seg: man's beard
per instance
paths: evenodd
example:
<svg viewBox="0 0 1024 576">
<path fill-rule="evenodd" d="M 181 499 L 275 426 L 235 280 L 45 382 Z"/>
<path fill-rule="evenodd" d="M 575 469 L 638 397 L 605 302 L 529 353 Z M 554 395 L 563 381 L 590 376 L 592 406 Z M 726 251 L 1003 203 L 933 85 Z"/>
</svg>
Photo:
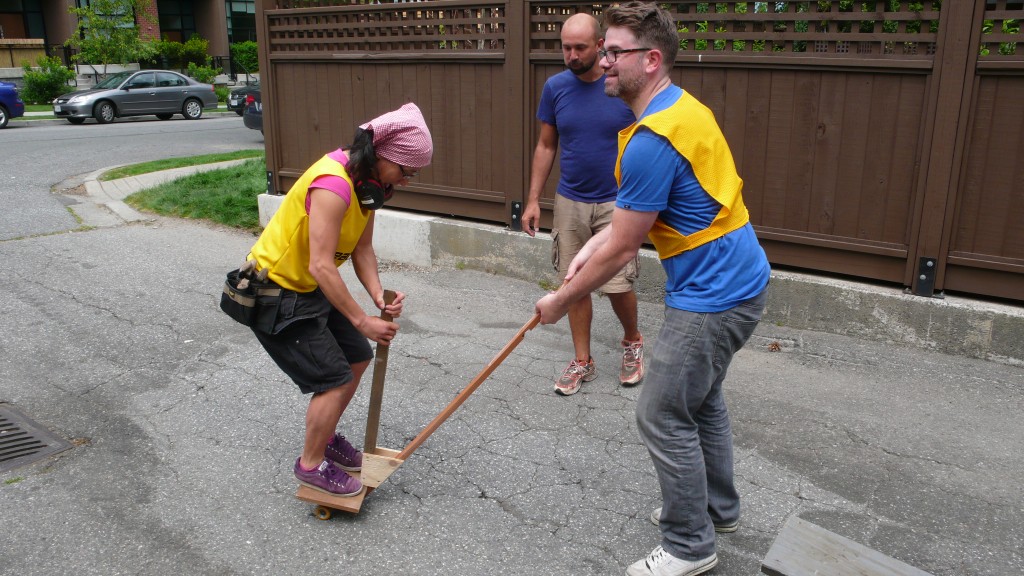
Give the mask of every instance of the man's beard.
<svg viewBox="0 0 1024 576">
<path fill-rule="evenodd" d="M 629 101 L 640 93 L 644 85 L 642 77 L 638 76 L 630 78 L 616 75 L 613 85 L 608 83 L 607 78 L 605 84 L 605 92 L 607 96 L 622 98 L 625 101 Z"/>
<path fill-rule="evenodd" d="M 597 63 L 597 59 L 596 58 L 588 64 L 581 60 L 577 61 L 573 61 L 568 64 L 568 67 L 575 75 L 580 76 L 590 71 Z"/>
</svg>

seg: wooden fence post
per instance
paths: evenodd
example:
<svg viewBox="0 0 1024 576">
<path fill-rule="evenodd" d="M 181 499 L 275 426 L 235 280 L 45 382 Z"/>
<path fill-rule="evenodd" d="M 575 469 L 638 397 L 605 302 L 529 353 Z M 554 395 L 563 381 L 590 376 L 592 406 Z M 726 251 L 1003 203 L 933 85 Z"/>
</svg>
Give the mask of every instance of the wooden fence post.
<svg viewBox="0 0 1024 576">
<path fill-rule="evenodd" d="M 937 50 L 924 137 L 925 147 L 921 187 L 923 191 L 912 232 L 908 263 L 910 284 L 914 295 L 931 296 L 935 290 L 941 290 L 956 193 L 959 187 L 960 170 L 973 91 L 974 77 L 984 6 L 984 2 L 946 2 L 943 7 L 938 35 Z"/>
</svg>

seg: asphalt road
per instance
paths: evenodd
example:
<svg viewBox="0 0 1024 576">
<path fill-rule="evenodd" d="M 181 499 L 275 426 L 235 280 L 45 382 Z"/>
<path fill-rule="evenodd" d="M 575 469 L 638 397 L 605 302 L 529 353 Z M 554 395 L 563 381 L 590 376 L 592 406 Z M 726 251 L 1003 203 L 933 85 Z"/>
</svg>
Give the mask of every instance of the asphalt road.
<svg viewBox="0 0 1024 576">
<path fill-rule="evenodd" d="M 296 500 L 291 467 L 301 446 L 305 400 L 247 332 L 216 309 L 222 273 L 250 247 L 253 236 L 186 221 L 159 219 L 146 223 L 0 242 L 0 292 L 0 398 L 76 445 L 73 449 L 0 475 L 0 576 L 67 574 L 308 574 L 313 572 L 439 576 L 619 574 L 659 542 L 647 515 L 661 502 L 651 463 L 638 438 L 633 411 L 639 388 L 621 388 L 614 379 L 618 338 L 613 314 L 600 302 L 595 314 L 594 354 L 600 376 L 571 398 L 555 396 L 550 383 L 564 364 L 569 339 L 567 323 L 534 329 L 471 398 L 368 499 L 359 515 L 339 514 L 326 523 L 312 517 L 312 506 Z M 1020 368 L 764 324 L 730 369 L 727 391 L 736 432 L 738 485 L 743 499 L 741 529 L 718 539 L 719 576 L 753 576 L 787 517 L 798 516 L 938 576 L 1017 575 L 1024 571 L 1021 494 L 1024 393 Z M 383 271 L 384 284 L 409 294 L 389 363 L 379 446 L 401 449 L 474 377 L 529 318 L 542 289 L 533 283 L 470 270 L 397 268 Z M 360 446 L 368 403 L 368 377 L 342 422 L 342 430 Z M 661 306 L 642 301 L 640 312 L 648 338 L 656 338 Z M 346 281 L 357 284 L 350 267 L 344 267 Z"/>
<path fill-rule="evenodd" d="M 148 117 L 115 121 L 107 126 L 89 122 L 78 126 L 56 121 L 13 121 L 0 134 L 0 240 L 66 231 L 78 228 L 78 221 L 65 209 L 63 197 L 53 193 L 55 187 L 74 187 L 77 178 L 99 168 L 169 158 L 264 147 L 261 133 L 243 127 L 240 116 L 230 114 L 189 121 L 177 116 L 167 122 Z"/>
<path fill-rule="evenodd" d="M 98 126 L 35 126 L 0 132 L 0 231 L 0 404 L 9 404 L 74 445 L 66 451 L 0 475 L 0 575 L 227 574 L 305 575 L 313 572 L 412 575 L 617 575 L 659 542 L 648 513 L 661 502 L 653 468 L 637 434 L 633 412 L 639 388 L 622 388 L 615 380 L 619 335 L 613 313 L 597 299 L 593 345 L 600 376 L 572 397 L 558 397 L 550 388 L 570 349 L 567 322 L 534 329 L 470 399 L 368 499 L 359 515 L 339 514 L 325 523 L 312 516 L 312 507 L 295 499 L 291 466 L 301 447 L 305 399 L 263 352 L 250 332 L 228 319 L 216 308 L 223 275 L 251 246 L 253 235 L 196 222 L 168 219 L 65 233 L 78 227 L 50 188 L 104 165 L 262 145 L 262 138 L 230 117 L 197 121 L 139 122 Z M 787 518 L 798 517 L 939 576 L 1024 574 L 1024 512 L 1021 495 L 1024 394 L 1023 368 L 763 323 L 749 345 L 736 356 L 726 383 L 737 446 L 736 475 L 742 501 L 740 531 L 719 537 L 717 576 L 753 576 Z M 543 289 L 531 282 L 470 270 L 389 266 L 382 273 L 384 285 L 408 293 L 401 331 L 391 350 L 379 445 L 400 450 L 472 379 L 529 318 Z M 341 426 L 361 446 L 370 391 L 364 382 Z M 642 327 L 650 342 L 657 338 L 662 305 L 641 301 Z M 89 161 L 48 151 L 67 147 L 91 157 Z M 347 282 L 357 284 L 350 266 L 342 268 Z"/>
</svg>

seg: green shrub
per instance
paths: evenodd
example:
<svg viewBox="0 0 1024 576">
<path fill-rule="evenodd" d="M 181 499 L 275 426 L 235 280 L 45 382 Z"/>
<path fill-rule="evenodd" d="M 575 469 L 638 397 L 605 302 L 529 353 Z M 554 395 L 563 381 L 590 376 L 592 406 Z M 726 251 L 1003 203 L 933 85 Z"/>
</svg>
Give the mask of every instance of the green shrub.
<svg viewBox="0 0 1024 576">
<path fill-rule="evenodd" d="M 145 60 L 140 60 L 140 64 L 147 68 L 164 68 L 176 70 L 188 69 L 189 64 L 195 64 L 200 67 L 209 65 L 212 59 L 207 53 L 209 41 L 194 33 L 191 38 L 184 43 L 164 39 L 147 43 L 148 51 L 151 56 Z"/>
<path fill-rule="evenodd" d="M 187 70 L 187 75 L 200 82 L 212 84 L 219 72 L 218 70 L 208 66 L 197 66 L 194 62 L 189 62 Z"/>
<path fill-rule="evenodd" d="M 232 44 L 229 49 L 232 60 L 244 70 L 250 73 L 255 73 L 259 72 L 258 52 L 258 46 L 257 42 L 251 41 L 245 41 Z"/>
<path fill-rule="evenodd" d="M 229 94 L 229 89 L 225 86 L 216 86 L 214 90 L 217 96 L 218 102 L 222 103 L 227 101 Z"/>
<path fill-rule="evenodd" d="M 56 97 L 68 91 L 68 82 L 75 78 L 75 73 L 70 69 L 64 66 L 60 58 L 43 56 L 37 60 L 38 70 L 33 70 L 29 62 L 23 62 L 23 71 L 24 87 L 20 94 L 23 100 L 32 104 L 48 104 Z"/>
<path fill-rule="evenodd" d="M 140 61 L 140 65 L 147 68 L 156 68 L 179 69 L 184 67 L 182 55 L 183 47 L 183 43 L 167 40 L 151 41 L 150 44 L 152 57 L 145 61 Z"/>
<path fill-rule="evenodd" d="M 193 64 L 200 66 L 209 66 L 211 58 L 208 54 L 209 41 L 194 33 L 182 46 L 182 51 L 181 55 L 183 66 Z"/>
</svg>

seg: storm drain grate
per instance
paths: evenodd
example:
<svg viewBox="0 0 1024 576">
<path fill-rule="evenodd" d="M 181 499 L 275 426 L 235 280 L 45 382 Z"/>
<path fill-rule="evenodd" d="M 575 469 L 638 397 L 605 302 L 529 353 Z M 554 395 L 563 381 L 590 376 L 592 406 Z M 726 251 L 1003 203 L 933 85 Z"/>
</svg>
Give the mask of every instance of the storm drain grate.
<svg viewBox="0 0 1024 576">
<path fill-rule="evenodd" d="M 57 437 L 10 406 L 5 404 L 0 404 L 0 473 L 34 462 L 48 456 L 70 448 L 71 444 Z"/>
</svg>

